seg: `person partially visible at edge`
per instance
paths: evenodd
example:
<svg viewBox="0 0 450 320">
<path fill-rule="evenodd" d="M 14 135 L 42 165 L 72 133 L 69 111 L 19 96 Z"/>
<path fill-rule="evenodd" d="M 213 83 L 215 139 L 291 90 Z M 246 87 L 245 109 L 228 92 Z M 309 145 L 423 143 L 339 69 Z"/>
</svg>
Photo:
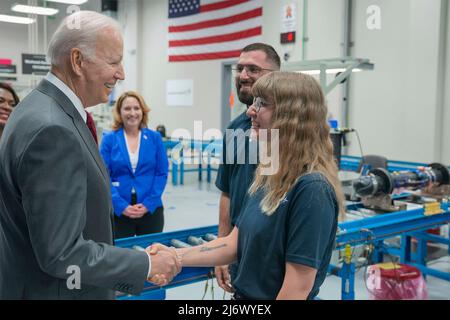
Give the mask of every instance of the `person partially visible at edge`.
<svg viewBox="0 0 450 320">
<path fill-rule="evenodd" d="M 0 140 L 2 135 L 4 128 L 14 107 L 18 104 L 20 100 L 18 96 L 12 87 L 8 84 L 0 82 Z"/>
</svg>

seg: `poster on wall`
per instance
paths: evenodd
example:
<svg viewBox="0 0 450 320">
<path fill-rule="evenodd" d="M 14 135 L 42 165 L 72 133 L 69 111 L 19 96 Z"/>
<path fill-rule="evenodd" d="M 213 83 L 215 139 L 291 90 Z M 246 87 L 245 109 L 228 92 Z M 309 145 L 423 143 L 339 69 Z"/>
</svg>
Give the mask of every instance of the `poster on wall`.
<svg viewBox="0 0 450 320">
<path fill-rule="evenodd" d="M 22 73 L 25 74 L 30 74 L 45 75 L 50 69 L 50 65 L 46 60 L 46 56 L 43 54 L 22 54 Z"/>
<path fill-rule="evenodd" d="M 193 79 L 179 79 L 175 80 L 166 80 L 166 102 L 167 106 L 178 106 L 189 107 L 193 106 Z"/>
<path fill-rule="evenodd" d="M 283 5 L 281 9 L 281 29 L 280 40 L 281 44 L 295 43 L 295 37 L 297 26 L 297 11 L 295 2 L 287 5 Z"/>
</svg>

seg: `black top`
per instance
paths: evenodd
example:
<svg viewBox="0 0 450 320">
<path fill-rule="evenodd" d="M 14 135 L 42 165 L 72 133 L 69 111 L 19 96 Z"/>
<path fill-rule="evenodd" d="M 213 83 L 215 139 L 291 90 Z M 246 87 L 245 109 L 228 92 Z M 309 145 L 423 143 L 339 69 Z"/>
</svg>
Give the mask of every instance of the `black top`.
<svg viewBox="0 0 450 320">
<path fill-rule="evenodd" d="M 301 177 L 291 189 L 273 214 L 269 216 L 262 212 L 260 205 L 264 195 L 260 189 L 255 195 L 248 197 L 237 223 L 239 231 L 238 244 L 238 259 L 239 267 L 233 285 L 238 294 L 253 299 L 265 299 L 272 300 L 276 298 L 282 286 L 285 274 L 285 263 L 289 262 L 311 267 L 318 270 L 316 278 L 308 299 L 312 299 L 318 294 L 319 288 L 325 279 L 334 246 L 337 227 L 338 207 L 336 198 L 333 188 L 321 173 L 311 173 Z"/>
<path fill-rule="evenodd" d="M 251 126 L 251 120 L 244 112 L 232 121 L 228 127 L 223 139 L 223 146 L 222 163 L 219 167 L 215 185 L 223 192 L 229 194 L 230 198 L 230 214 L 232 227 L 235 225 L 247 192 L 253 180 L 255 171 L 257 167 L 257 153 L 252 151 L 252 155 L 249 154 L 249 134 Z M 234 150 L 233 154 L 226 153 L 228 148 Z M 245 139 L 243 135 L 245 132 Z"/>
</svg>

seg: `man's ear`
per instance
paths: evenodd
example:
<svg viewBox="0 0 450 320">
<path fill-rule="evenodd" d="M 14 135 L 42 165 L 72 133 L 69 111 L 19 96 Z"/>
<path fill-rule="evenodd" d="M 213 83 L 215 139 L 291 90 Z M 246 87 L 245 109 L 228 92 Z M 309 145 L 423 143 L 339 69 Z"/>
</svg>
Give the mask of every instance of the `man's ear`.
<svg viewBox="0 0 450 320">
<path fill-rule="evenodd" d="M 72 48 L 70 52 L 70 63 L 72 70 L 76 75 L 81 76 L 82 74 L 83 61 L 83 57 L 81 52 L 80 49 L 76 48 Z"/>
</svg>

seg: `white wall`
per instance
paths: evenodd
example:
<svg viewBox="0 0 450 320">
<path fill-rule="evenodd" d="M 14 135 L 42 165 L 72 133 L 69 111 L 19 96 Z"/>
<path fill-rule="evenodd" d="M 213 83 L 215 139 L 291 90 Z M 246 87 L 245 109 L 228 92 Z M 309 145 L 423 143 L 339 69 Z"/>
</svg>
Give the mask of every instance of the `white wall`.
<svg viewBox="0 0 450 320">
<path fill-rule="evenodd" d="M 195 120 L 203 120 L 204 129 L 211 128 L 220 128 L 221 85 L 220 81 L 221 71 L 221 61 L 167 63 L 167 0 L 162 0 L 142 1 L 143 6 L 140 18 L 142 22 L 142 59 L 141 64 L 143 72 L 141 91 L 152 109 L 150 126 L 154 127 L 160 123 L 165 124 L 169 133 L 177 128 L 186 128 L 192 132 Z M 302 59 L 302 49 L 301 45 L 303 18 L 303 0 L 284 0 L 278 1 L 264 0 L 263 15 L 263 41 L 274 46 L 282 58 L 287 50 L 291 55 L 290 61 L 297 61 Z M 309 8 L 307 54 L 307 59 L 332 58 L 341 56 L 341 37 L 342 31 L 341 16 L 343 0 L 315 0 L 309 2 Z M 165 84 L 167 79 L 194 79 L 194 107 L 167 107 L 165 99 Z M 297 42 L 294 46 L 285 46 L 280 44 L 280 24 L 281 6 L 295 2 L 298 11 Z M 337 108 L 341 93 L 337 90 L 328 97 L 335 114 L 339 113 Z"/>
<path fill-rule="evenodd" d="M 0 35 L 0 58 L 11 59 L 13 64 L 17 65 L 17 72 L 20 73 L 22 69 L 21 64 L 21 53 L 28 53 L 28 28 L 26 25 L 22 25 L 9 23 L 4 23 L 0 22 L 0 26 L 1 30 Z M 7 35 L 15 35 L 12 37 Z"/>
<path fill-rule="evenodd" d="M 203 121 L 204 130 L 211 128 L 220 128 L 220 90 L 221 86 L 220 79 L 220 61 L 168 63 L 167 50 L 168 45 L 166 36 L 168 27 L 167 17 L 168 13 L 167 1 L 163 0 L 143 1 L 143 5 L 140 18 L 142 22 L 142 38 L 140 42 L 144 45 L 141 60 L 141 66 L 143 71 L 141 83 L 141 92 L 152 110 L 150 114 L 150 127 L 154 128 L 160 123 L 165 125 L 169 133 L 178 128 L 185 128 L 193 132 L 194 121 L 199 120 Z M 192 107 L 167 107 L 166 102 L 166 82 L 170 79 L 194 79 L 194 101 Z"/>
<path fill-rule="evenodd" d="M 447 11 L 447 16 L 449 19 L 447 22 L 447 32 L 445 45 L 446 49 L 445 55 L 446 57 L 445 76 L 444 87 L 444 100 L 443 117 L 442 149 L 442 162 L 446 164 L 450 164 L 450 126 L 447 124 L 450 124 L 450 90 L 448 90 L 450 83 L 450 4 Z"/>
<path fill-rule="evenodd" d="M 437 86 L 439 19 L 440 0 L 360 0 L 355 2 L 355 15 L 353 30 L 355 45 L 353 51 L 354 56 L 368 58 L 375 63 L 375 70 L 353 75 L 351 88 L 350 115 L 350 125 L 359 130 L 363 145 L 364 153 L 385 155 L 389 159 L 429 162 L 434 161 L 433 156 L 436 148 L 441 148 L 433 141 L 436 118 L 436 90 Z M 382 16 L 381 30 L 370 31 L 366 26 L 366 7 L 375 4 L 381 8 Z M 351 153 L 358 154 L 357 144 L 353 143 Z"/>
<path fill-rule="evenodd" d="M 307 1 L 306 31 L 303 27 L 304 23 L 305 3 L 303 0 L 283 0 L 281 1 L 264 1 L 264 20 L 263 31 L 264 41 L 273 45 L 283 60 L 284 53 L 288 52 L 291 57 L 288 62 L 336 58 L 342 56 L 342 41 L 343 29 L 342 16 L 344 8 L 344 0 L 311 0 Z M 296 3 L 298 16 L 297 33 L 297 40 L 295 45 L 281 45 L 279 41 L 280 35 L 280 13 L 282 5 Z M 341 107 L 342 91 L 340 85 L 327 95 L 327 100 L 330 116 L 341 121 Z M 327 78 L 328 84 L 335 78 L 329 75 Z M 303 56 L 303 45 L 305 46 L 305 56 Z M 303 37 L 308 39 L 302 44 Z"/>
<path fill-rule="evenodd" d="M 122 0 L 118 2 L 118 10 L 117 19 L 122 27 L 123 31 L 124 46 L 123 65 L 126 72 L 126 79 L 119 86 L 117 95 L 125 91 L 131 90 L 140 91 L 139 80 L 140 75 L 138 61 L 139 63 L 139 54 L 140 48 L 138 39 L 140 38 L 139 19 L 140 2 L 137 0 Z"/>
</svg>

